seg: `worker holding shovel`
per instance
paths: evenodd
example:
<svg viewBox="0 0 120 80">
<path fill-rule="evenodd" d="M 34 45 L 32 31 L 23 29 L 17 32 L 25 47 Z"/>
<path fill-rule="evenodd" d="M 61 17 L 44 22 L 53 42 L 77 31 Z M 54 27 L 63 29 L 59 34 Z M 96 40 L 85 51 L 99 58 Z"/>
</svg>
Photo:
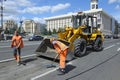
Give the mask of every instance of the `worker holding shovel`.
<svg viewBox="0 0 120 80">
<path fill-rule="evenodd" d="M 65 63 L 66 59 L 68 50 L 68 46 L 58 40 L 54 38 L 51 38 L 50 41 L 53 45 L 55 49 L 59 55 L 60 56 L 60 60 L 59 64 L 60 66 L 59 71 L 63 73 L 65 73 L 66 61 Z"/>
</svg>

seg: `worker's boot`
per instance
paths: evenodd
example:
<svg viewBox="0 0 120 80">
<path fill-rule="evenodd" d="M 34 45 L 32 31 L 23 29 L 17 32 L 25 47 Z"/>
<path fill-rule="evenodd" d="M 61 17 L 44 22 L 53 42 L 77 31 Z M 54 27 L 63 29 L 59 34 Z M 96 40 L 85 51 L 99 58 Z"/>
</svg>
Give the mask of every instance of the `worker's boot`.
<svg viewBox="0 0 120 80">
<path fill-rule="evenodd" d="M 59 68 L 58 70 L 61 74 L 65 74 L 66 72 L 64 68 Z"/>
<path fill-rule="evenodd" d="M 20 61 L 17 61 L 17 66 L 20 66 L 21 65 Z"/>
<path fill-rule="evenodd" d="M 17 55 L 17 65 L 20 66 L 21 65 L 20 61 L 21 63 L 20 59 L 20 56 Z"/>
</svg>

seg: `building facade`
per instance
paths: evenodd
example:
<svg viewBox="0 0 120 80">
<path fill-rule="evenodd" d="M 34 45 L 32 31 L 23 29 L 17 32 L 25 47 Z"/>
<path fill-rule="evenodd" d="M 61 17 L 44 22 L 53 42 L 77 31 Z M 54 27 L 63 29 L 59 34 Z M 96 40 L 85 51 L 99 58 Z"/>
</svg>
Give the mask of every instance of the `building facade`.
<svg viewBox="0 0 120 80">
<path fill-rule="evenodd" d="M 117 21 L 110 15 L 105 12 L 102 8 L 98 9 L 98 0 L 91 0 L 90 6 L 90 10 L 84 11 L 81 12 L 84 13 L 86 15 L 91 15 L 95 17 L 97 17 L 97 24 L 99 28 L 100 28 L 103 33 L 103 34 L 107 35 L 111 35 L 115 34 L 116 31 L 118 31 L 117 25 L 118 25 Z M 56 29 L 58 30 L 60 28 L 64 28 L 66 26 L 72 27 L 74 26 L 72 21 L 72 17 L 73 15 L 77 15 L 79 13 L 71 13 L 73 14 L 68 14 L 57 16 L 46 18 L 45 18 L 47 26 L 47 30 L 51 30 Z"/>
<path fill-rule="evenodd" d="M 71 19 L 73 18 L 71 18 L 73 14 L 68 14 L 66 15 L 62 15 L 53 17 L 45 18 L 47 25 L 47 30 L 51 30 L 52 31 L 54 29 L 58 30 L 60 28 L 65 28 L 63 27 L 68 26 L 72 27 L 73 23 L 71 23 Z M 75 12 L 74 16 L 76 14 Z"/>
<path fill-rule="evenodd" d="M 5 30 L 7 28 L 9 30 L 13 28 L 16 28 L 16 30 L 18 26 L 17 25 L 14 20 L 6 20 L 3 25 L 3 29 Z"/>
<path fill-rule="evenodd" d="M 25 20 L 23 23 L 23 28 L 26 33 L 30 34 L 34 34 L 38 33 L 39 29 L 37 27 L 36 23 L 32 20 Z"/>
<path fill-rule="evenodd" d="M 98 0 L 91 0 L 90 7 L 91 10 L 98 9 Z"/>
<path fill-rule="evenodd" d="M 112 35 L 116 30 L 117 32 L 118 27 L 117 29 L 118 26 L 115 25 L 119 25 L 118 24 L 114 18 L 108 14 L 102 9 L 95 9 L 93 10 L 84 11 L 82 12 L 86 15 L 91 15 L 97 17 L 97 24 L 99 28 L 100 28 L 103 33 L 103 34 L 108 35 Z M 73 27 L 73 22 L 70 21 L 72 21 L 72 17 L 73 15 L 77 15 L 77 13 L 72 13 L 74 14 L 69 14 L 57 16 L 46 18 L 45 18 L 47 25 L 47 30 L 51 29 L 50 30 L 56 29 L 63 28 L 66 26 Z"/>
</svg>

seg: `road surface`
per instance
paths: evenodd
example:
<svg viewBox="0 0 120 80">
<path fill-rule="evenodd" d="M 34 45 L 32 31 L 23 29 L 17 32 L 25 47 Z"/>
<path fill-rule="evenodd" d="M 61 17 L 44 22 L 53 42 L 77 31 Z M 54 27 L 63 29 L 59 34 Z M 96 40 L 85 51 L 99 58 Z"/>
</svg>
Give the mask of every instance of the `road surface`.
<svg viewBox="0 0 120 80">
<path fill-rule="evenodd" d="M 120 40 L 116 39 L 112 39 L 110 40 L 105 40 L 104 45 L 104 50 L 100 52 L 95 52 L 91 50 L 88 51 L 89 54 L 81 58 L 78 58 L 67 63 L 67 73 L 64 75 L 60 75 L 60 74 L 57 70 L 59 65 L 57 64 L 59 63 L 53 63 L 58 67 L 54 68 L 46 68 L 46 65 L 51 64 L 51 61 L 43 58 L 30 57 L 23 60 L 24 61 L 28 64 L 26 66 L 20 65 L 22 66 L 17 66 L 15 62 L 15 61 L 6 62 L 4 63 L 0 63 L 0 79 L 3 80 L 120 80 L 120 45 Z M 31 53 L 35 50 L 30 49 L 32 50 Z"/>
<path fill-rule="evenodd" d="M 0 60 L 3 60 L 13 58 L 13 50 L 10 46 L 11 42 L 10 41 L 8 42 L 0 42 Z M 41 42 L 42 41 L 24 41 L 24 48 L 20 51 L 22 51 L 21 54 L 23 56 L 31 55 L 34 54 L 34 53 L 36 49 L 39 45 Z"/>
</svg>

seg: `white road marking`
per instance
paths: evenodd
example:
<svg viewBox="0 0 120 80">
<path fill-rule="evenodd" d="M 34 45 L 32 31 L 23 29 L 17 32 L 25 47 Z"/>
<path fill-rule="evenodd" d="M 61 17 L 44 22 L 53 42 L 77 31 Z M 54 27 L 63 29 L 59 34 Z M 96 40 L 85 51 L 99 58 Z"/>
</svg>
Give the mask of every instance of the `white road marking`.
<svg viewBox="0 0 120 80">
<path fill-rule="evenodd" d="M 116 43 L 118 46 L 120 43 Z"/>
<path fill-rule="evenodd" d="M 117 51 L 120 51 L 120 48 L 118 48 Z"/>
<path fill-rule="evenodd" d="M 70 62 L 66 64 L 70 64 L 71 66 L 72 62 Z"/>
<path fill-rule="evenodd" d="M 105 50 L 109 49 L 115 46 L 115 44 L 110 46 L 109 46 L 103 49 Z"/>
<path fill-rule="evenodd" d="M 0 48 L 11 47 L 9 46 L 0 46 Z"/>
<path fill-rule="evenodd" d="M 14 58 L 9 58 L 11 59 L 1 60 L 0 63 L 10 61 L 14 60 Z M 35 56 L 37 54 L 33 54 L 31 55 L 23 56 L 20 58 L 25 58 Z"/>
<path fill-rule="evenodd" d="M 14 58 L 10 58 L 12 59 L 1 60 L 0 63 L 10 61 L 14 60 Z"/>
<path fill-rule="evenodd" d="M 44 76 L 52 72 L 56 71 L 59 67 L 58 67 L 54 69 L 42 74 L 35 77 L 31 78 L 31 80 L 34 80 Z"/>
<path fill-rule="evenodd" d="M 0 62 L 5 62 L 10 61 L 15 59 L 13 58 L 10 59 L 2 60 Z M 31 57 L 31 56 L 35 56 L 37 54 L 31 54 L 33 55 L 22 56 L 22 58 Z M 111 48 L 115 46 L 116 45 L 112 45 L 103 49 L 106 50 Z M 120 51 L 120 47 L 119 49 L 116 51 Z M 32 43 L 31 45 L 33 45 Z"/>
<path fill-rule="evenodd" d="M 41 44 L 39 43 L 34 43 L 30 44 L 25 44 L 25 46 L 34 45 Z M 9 46 L 0 46 L 0 48 L 11 47 Z"/>
<path fill-rule="evenodd" d="M 48 74 L 57 70 L 58 69 L 60 68 L 58 67 L 54 69 L 53 69 L 42 74 L 35 77 L 31 78 L 31 80 L 34 80 L 44 76 Z M 70 62 L 66 63 L 68 64 L 72 64 L 74 62 L 72 61 Z"/>
<path fill-rule="evenodd" d="M 10 50 L 6 50 L 4 51 L 0 51 L 1 53 L 6 52 L 12 51 Z"/>
</svg>

